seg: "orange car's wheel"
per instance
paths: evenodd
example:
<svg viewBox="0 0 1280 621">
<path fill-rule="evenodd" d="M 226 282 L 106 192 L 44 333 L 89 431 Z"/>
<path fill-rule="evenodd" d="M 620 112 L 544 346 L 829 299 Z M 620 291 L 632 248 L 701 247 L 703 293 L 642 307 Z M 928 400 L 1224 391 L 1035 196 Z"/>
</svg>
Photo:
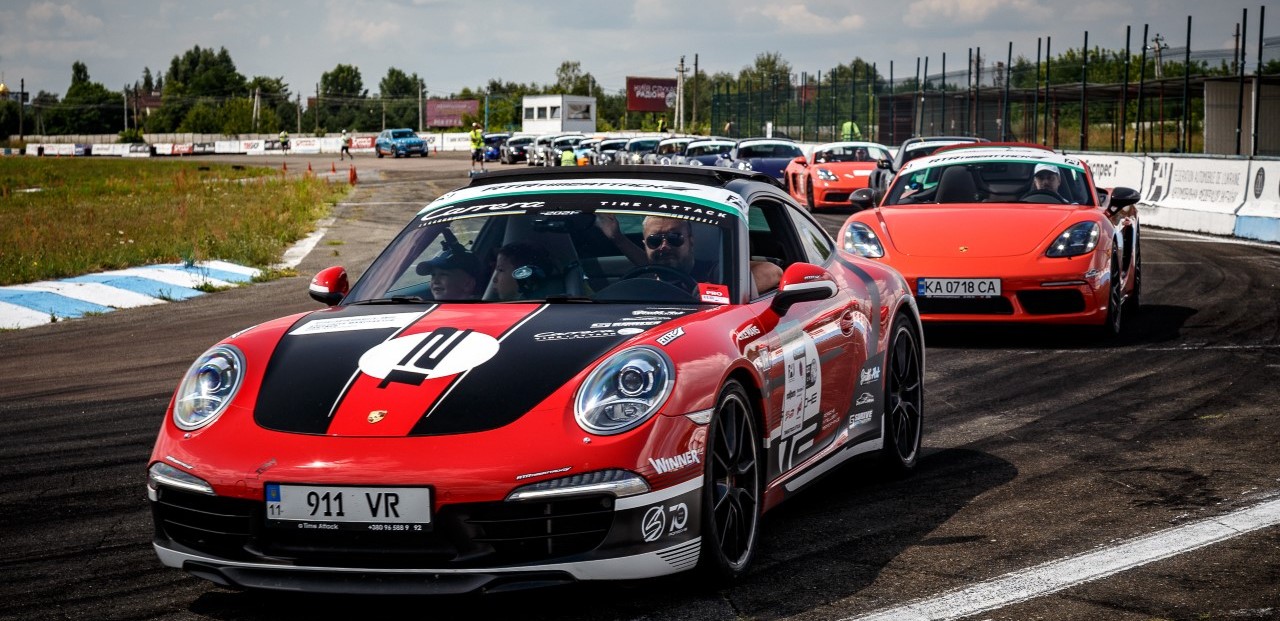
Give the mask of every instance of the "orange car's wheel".
<svg viewBox="0 0 1280 621">
<path fill-rule="evenodd" d="M 1123 328 L 1124 315 L 1123 311 L 1124 293 L 1120 270 L 1119 258 L 1113 253 L 1111 258 L 1110 277 L 1108 296 L 1108 306 L 1105 321 L 1101 328 L 1102 336 L 1106 338 L 1115 338 L 1119 336 Z"/>
<path fill-rule="evenodd" d="M 815 210 L 814 189 L 812 178 L 806 180 L 806 202 L 808 210 L 811 212 Z"/>
</svg>

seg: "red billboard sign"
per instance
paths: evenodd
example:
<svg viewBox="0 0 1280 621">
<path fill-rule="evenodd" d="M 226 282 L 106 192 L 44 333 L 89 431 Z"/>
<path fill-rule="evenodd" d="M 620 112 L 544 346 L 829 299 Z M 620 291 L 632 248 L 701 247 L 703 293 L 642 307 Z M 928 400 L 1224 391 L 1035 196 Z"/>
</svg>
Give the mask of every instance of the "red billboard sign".
<svg viewBox="0 0 1280 621">
<path fill-rule="evenodd" d="M 675 106 L 677 80 L 673 78 L 661 78 L 627 77 L 627 110 L 639 112 L 665 112 Z"/>
<path fill-rule="evenodd" d="M 428 99 L 426 103 L 426 125 L 430 127 L 463 127 L 463 115 L 478 116 L 480 104 L 479 100 L 456 100 Z"/>
</svg>

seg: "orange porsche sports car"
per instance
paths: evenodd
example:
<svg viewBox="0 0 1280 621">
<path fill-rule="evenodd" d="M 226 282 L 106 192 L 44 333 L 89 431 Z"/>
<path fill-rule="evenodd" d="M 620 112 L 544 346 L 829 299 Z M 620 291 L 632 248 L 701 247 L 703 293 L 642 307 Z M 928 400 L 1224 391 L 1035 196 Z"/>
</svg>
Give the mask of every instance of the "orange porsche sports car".
<svg viewBox="0 0 1280 621">
<path fill-rule="evenodd" d="M 817 146 L 809 157 L 797 157 L 785 168 L 784 179 L 788 192 L 799 202 L 807 206 L 811 211 L 817 208 L 848 208 L 853 190 L 869 187 L 868 181 L 880 160 L 889 160 L 891 156 L 885 145 L 869 142 L 836 142 Z"/>
<path fill-rule="evenodd" d="M 916 296 L 922 319 L 927 322 L 1011 322 L 1096 325 L 1105 335 L 1117 335 L 1140 302 L 1141 258 L 1136 204 L 1140 194 L 1131 188 L 1099 189 L 1094 185 L 1089 168 L 1081 160 L 1032 145 L 973 145 L 953 146 L 907 164 L 894 179 L 878 207 L 871 189 L 855 191 L 852 203 L 865 209 L 847 219 L 839 239 L 845 250 L 890 264 L 906 277 Z"/>
</svg>

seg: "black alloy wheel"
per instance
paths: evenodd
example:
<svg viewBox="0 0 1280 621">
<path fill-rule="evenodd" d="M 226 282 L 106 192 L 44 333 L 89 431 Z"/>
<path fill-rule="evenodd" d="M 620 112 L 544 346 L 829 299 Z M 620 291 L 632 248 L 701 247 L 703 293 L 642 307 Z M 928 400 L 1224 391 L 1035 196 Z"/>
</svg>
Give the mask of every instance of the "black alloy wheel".
<svg viewBox="0 0 1280 621">
<path fill-rule="evenodd" d="M 754 413 L 746 393 L 740 383 L 731 379 L 722 390 L 707 435 L 707 453 L 703 496 L 701 568 L 714 579 L 731 580 L 744 574 L 756 551 L 761 507 L 762 479 L 759 440 Z"/>
<path fill-rule="evenodd" d="M 1141 304 L 1142 272 L 1140 245 L 1135 245 L 1133 261 L 1133 285 L 1126 302 L 1128 306 L 1126 312 L 1130 317 L 1134 316 L 1139 309 Z"/>
<path fill-rule="evenodd" d="M 904 474 L 913 469 L 918 462 L 923 432 L 923 347 L 914 323 L 906 313 L 900 311 L 895 319 L 886 362 L 884 431 L 885 443 L 882 449 L 882 459 L 893 473 Z"/>
</svg>

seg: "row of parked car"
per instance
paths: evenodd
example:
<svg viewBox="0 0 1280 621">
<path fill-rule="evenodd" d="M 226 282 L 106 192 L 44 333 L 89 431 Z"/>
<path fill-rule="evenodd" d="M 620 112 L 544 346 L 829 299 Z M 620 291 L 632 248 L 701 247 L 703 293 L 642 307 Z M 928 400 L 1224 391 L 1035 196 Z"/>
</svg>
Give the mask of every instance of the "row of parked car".
<svg viewBox="0 0 1280 621">
<path fill-rule="evenodd" d="M 798 201 L 810 209 L 850 207 L 853 192 L 866 187 L 881 195 L 904 164 L 946 146 L 985 140 L 979 138 L 959 136 L 918 137 L 907 140 L 894 153 L 883 144 L 865 141 L 839 141 L 816 146 L 807 154 L 800 144 L 785 138 L 758 137 L 741 139 L 663 134 L 648 134 L 636 136 L 593 136 L 573 132 L 557 134 L 486 134 L 485 160 L 513 165 L 522 162 L 529 166 L 689 165 L 694 166 L 719 166 L 768 174 Z"/>
</svg>

